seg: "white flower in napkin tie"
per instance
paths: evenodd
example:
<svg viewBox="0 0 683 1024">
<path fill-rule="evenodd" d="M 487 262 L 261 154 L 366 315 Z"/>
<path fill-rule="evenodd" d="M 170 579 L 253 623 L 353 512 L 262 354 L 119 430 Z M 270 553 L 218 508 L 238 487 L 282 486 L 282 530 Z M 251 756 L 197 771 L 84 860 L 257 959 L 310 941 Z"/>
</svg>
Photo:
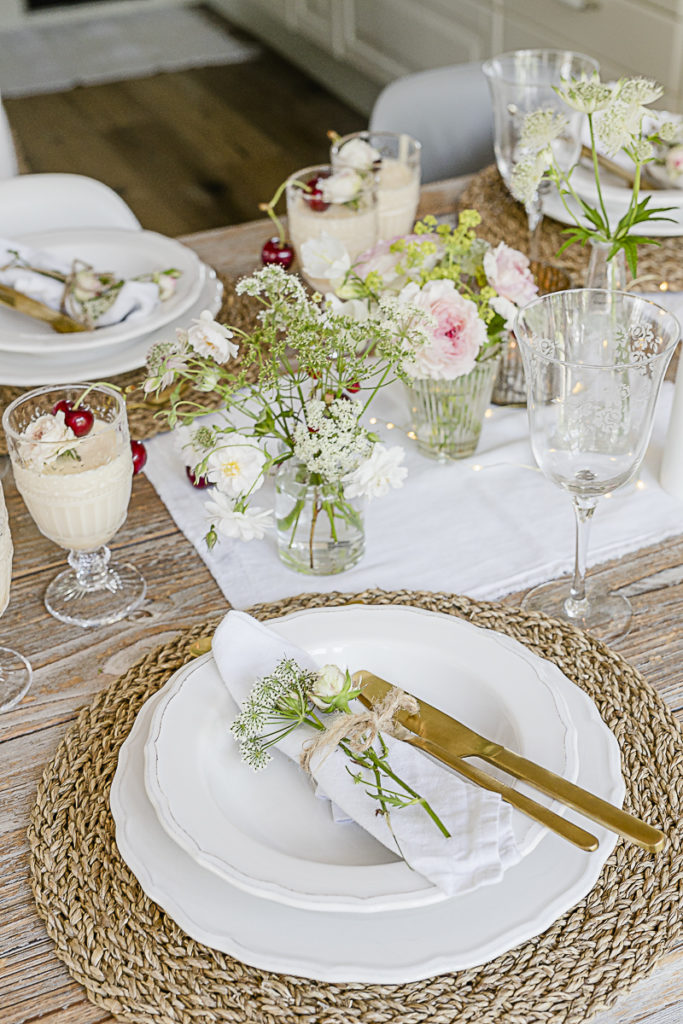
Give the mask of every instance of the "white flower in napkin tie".
<svg viewBox="0 0 683 1024">
<path fill-rule="evenodd" d="M 352 472 L 343 478 L 345 496 L 349 498 L 364 497 L 371 499 L 384 496 L 393 488 L 401 488 L 408 473 L 407 468 L 401 464 L 405 455 L 404 449 L 399 446 L 389 448 L 378 442 L 372 450 L 372 454 Z"/>
<path fill-rule="evenodd" d="M 356 199 L 363 186 L 363 178 L 354 170 L 349 167 L 320 180 L 320 188 L 324 202 L 342 204 Z"/>
<path fill-rule="evenodd" d="M 253 492 L 263 484 L 263 470 L 266 460 L 266 455 L 249 437 L 236 433 L 227 435 L 225 443 L 212 452 L 207 461 L 207 475 L 210 482 L 215 484 L 219 490 L 234 498 L 247 492 Z"/>
<path fill-rule="evenodd" d="M 242 541 L 259 540 L 263 539 L 267 530 L 272 527 L 272 510 L 265 510 L 250 506 L 243 511 L 237 509 L 234 501 L 224 494 L 216 492 L 212 499 L 206 502 L 204 506 L 216 528 L 227 537 Z"/>
<path fill-rule="evenodd" d="M 382 158 L 380 152 L 363 139 L 358 138 L 348 141 L 339 151 L 339 159 L 346 166 L 358 171 L 366 171 L 372 168 L 373 164 L 379 162 Z"/>
<path fill-rule="evenodd" d="M 332 288 L 342 281 L 351 265 L 350 257 L 344 243 L 327 231 L 323 231 L 319 237 L 310 239 L 303 243 L 301 247 L 302 264 L 304 272 L 310 277 L 317 280 L 324 279 L 329 280 Z"/>
<path fill-rule="evenodd" d="M 180 340 L 186 340 L 199 355 L 213 359 L 219 363 L 224 363 L 230 358 L 236 357 L 238 353 L 238 345 L 232 341 L 233 334 L 228 328 L 214 320 L 212 313 L 208 310 L 203 310 L 198 319 L 192 320 L 192 326 L 185 332 L 177 332 L 185 336 Z"/>
</svg>

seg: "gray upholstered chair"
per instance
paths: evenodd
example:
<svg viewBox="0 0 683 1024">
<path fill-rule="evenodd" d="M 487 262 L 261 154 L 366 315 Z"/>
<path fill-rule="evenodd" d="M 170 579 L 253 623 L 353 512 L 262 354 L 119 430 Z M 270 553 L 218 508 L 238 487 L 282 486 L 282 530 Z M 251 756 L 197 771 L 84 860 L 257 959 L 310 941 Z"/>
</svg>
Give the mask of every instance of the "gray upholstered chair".
<svg viewBox="0 0 683 1024">
<path fill-rule="evenodd" d="M 494 162 L 492 110 L 488 86 L 479 61 L 409 74 L 387 85 L 375 103 L 370 120 L 370 129 L 406 132 L 422 143 L 422 181 L 428 182 L 474 172 Z"/>
</svg>

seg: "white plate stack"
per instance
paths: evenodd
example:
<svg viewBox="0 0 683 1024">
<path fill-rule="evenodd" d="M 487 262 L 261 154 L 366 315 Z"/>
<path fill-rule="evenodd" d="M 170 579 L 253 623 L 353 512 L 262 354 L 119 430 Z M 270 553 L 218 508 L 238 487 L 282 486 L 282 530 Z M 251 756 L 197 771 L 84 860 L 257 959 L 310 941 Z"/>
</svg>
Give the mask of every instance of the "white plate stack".
<svg viewBox="0 0 683 1024">
<path fill-rule="evenodd" d="M 51 253 L 60 261 L 82 260 L 99 272 L 112 272 L 127 279 L 143 274 L 175 267 L 180 273 L 174 293 L 147 317 L 89 331 L 63 334 L 56 333 L 49 325 L 0 306 L 0 385 L 34 386 L 99 379 L 144 366 L 147 351 L 157 341 L 175 339 L 176 328 L 186 326 L 206 308 L 215 314 L 220 307 L 223 288 L 213 270 L 201 261 L 193 251 L 174 240 L 150 231 L 113 228 L 70 228 L 27 234 L 16 240 L 25 245 Z"/>
<path fill-rule="evenodd" d="M 402 983 L 480 964 L 540 933 L 591 889 L 616 840 L 614 835 L 591 823 L 600 845 L 596 853 L 584 853 L 515 811 L 513 827 L 523 858 L 499 882 L 450 899 L 353 823 L 334 822 L 328 801 L 320 800 L 298 766 L 277 752 L 266 772 L 255 774 L 241 762 L 228 727 L 238 712 L 210 654 L 183 666 L 143 707 L 121 751 L 110 799 L 119 850 L 145 891 L 193 938 L 260 968 L 332 982 Z M 407 607 L 351 606 L 299 612 L 268 623 L 286 640 L 306 650 L 320 665 L 331 662 L 374 671 L 487 735 L 620 806 L 624 793 L 618 745 L 591 700 L 554 666 L 511 639 L 447 615 Z M 562 807 L 534 792 L 534 797 L 562 814 Z"/>
</svg>

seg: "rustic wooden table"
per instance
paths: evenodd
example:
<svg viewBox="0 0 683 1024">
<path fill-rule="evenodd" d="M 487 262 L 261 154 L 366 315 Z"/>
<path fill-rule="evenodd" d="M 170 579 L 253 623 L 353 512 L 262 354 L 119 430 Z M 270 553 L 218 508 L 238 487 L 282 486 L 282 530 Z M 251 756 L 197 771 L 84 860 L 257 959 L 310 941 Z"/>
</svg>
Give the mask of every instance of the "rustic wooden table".
<svg viewBox="0 0 683 1024">
<path fill-rule="evenodd" d="M 85 990 L 72 980 L 56 957 L 34 905 L 30 889 L 26 829 L 38 778 L 78 711 L 144 653 L 227 606 L 207 568 L 177 528 L 144 475 L 135 479 L 128 519 L 111 544 L 118 556 L 136 563 L 148 582 L 148 598 L 142 609 L 117 625 L 90 631 L 58 623 L 45 612 L 42 599 L 46 585 L 65 562 L 65 554 L 38 533 L 9 476 L 3 481 L 15 546 L 12 600 L 0 623 L 0 637 L 30 658 L 35 672 L 32 690 L 16 708 L 0 716 L 0 1021 L 4 1024 L 87 1024 L 113 1021 L 108 1013 L 87 1001 Z M 631 633 L 613 646 L 643 673 L 683 721 L 683 505 L 680 536 L 603 566 L 596 571 L 605 585 L 629 595 L 636 611 Z M 680 1024 L 683 1019 L 683 947 L 667 956 L 649 978 L 619 1000 L 613 1008 L 593 1018 L 595 1024 Z M 227 274 L 237 275 L 253 268 L 268 227 L 261 221 L 183 238 L 206 261 Z M 452 207 L 462 181 L 424 189 L 424 207 L 438 212 Z M 510 595 L 505 602 L 515 605 L 520 595 Z"/>
</svg>

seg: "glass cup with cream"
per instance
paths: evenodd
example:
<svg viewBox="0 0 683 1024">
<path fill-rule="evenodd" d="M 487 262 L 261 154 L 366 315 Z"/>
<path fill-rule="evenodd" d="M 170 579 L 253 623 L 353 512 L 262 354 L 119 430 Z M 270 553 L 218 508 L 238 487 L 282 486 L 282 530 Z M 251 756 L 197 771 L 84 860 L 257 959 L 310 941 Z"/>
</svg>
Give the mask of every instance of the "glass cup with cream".
<svg viewBox="0 0 683 1024">
<path fill-rule="evenodd" d="M 331 165 L 337 172 L 343 169 L 352 169 L 361 174 L 372 174 L 376 177 L 377 189 L 379 242 L 410 233 L 414 225 L 420 194 L 421 144 L 409 135 L 402 133 L 368 130 L 336 138 L 331 147 Z"/>
<path fill-rule="evenodd" d="M 0 645 L 0 712 L 7 711 L 18 703 L 29 689 L 32 675 L 30 664 L 22 655 L 10 648 Z M 10 586 L 12 571 L 13 546 L 9 526 L 9 522 L 2 487 L 0 483 L 0 617 L 5 611 L 10 601 Z"/>
<path fill-rule="evenodd" d="M 323 239 L 329 249 L 330 240 L 339 243 L 341 257 L 347 266 L 378 242 L 377 200 L 376 185 L 373 175 L 362 174 L 352 169 L 333 169 L 331 165 L 318 165 L 305 168 L 290 176 L 286 184 L 288 232 L 300 265 L 305 266 L 301 248 L 305 243 Z M 310 272 L 307 263 L 302 274 L 312 287 L 322 292 L 329 291 L 330 283 L 327 277 Z"/>
<path fill-rule="evenodd" d="M 57 619 L 87 627 L 107 624 L 121 619 L 141 603 L 146 593 L 145 580 L 131 564 L 111 564 L 107 545 L 126 519 L 132 484 L 133 466 L 124 398 L 115 390 L 105 385 L 76 385 L 40 388 L 20 396 L 4 411 L 3 422 L 16 485 L 39 531 L 68 552 L 69 569 L 59 574 L 49 585 L 45 597 L 46 608 Z"/>
</svg>

